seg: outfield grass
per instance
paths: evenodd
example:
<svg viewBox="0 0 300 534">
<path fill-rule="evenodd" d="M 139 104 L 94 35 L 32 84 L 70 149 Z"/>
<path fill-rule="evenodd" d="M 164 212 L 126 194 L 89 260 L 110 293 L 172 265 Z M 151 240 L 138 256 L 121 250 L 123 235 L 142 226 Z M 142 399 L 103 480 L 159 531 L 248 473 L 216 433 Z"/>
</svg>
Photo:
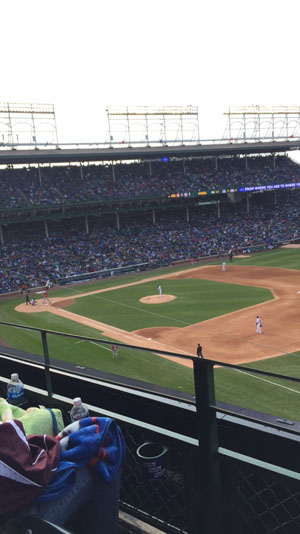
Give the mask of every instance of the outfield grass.
<svg viewBox="0 0 300 534">
<path fill-rule="evenodd" d="M 300 378 L 300 352 L 295 353 L 256 362 L 244 364 L 245 372 L 222 368 L 215 369 L 214 374 L 215 379 L 216 397 L 218 401 L 236 405 L 288 419 L 296 421 L 300 421 L 300 383 L 290 381 L 266 376 L 253 374 L 248 371 L 249 368 L 262 370 L 293 377 Z"/>
<path fill-rule="evenodd" d="M 300 249 L 277 249 L 267 252 L 259 252 L 254 254 L 248 258 L 234 258 L 233 263 L 241 265 L 248 265 L 280 268 L 298 270 L 300 269 Z"/>
<path fill-rule="evenodd" d="M 86 342 L 78 342 L 78 340 L 48 334 L 47 338 L 50 357 L 54 365 L 56 359 L 84 366 L 119 375 L 136 379 L 166 387 L 190 392 L 194 391 L 193 384 L 192 371 L 178 363 L 165 360 L 154 354 L 139 350 L 131 350 L 120 347 L 118 359 L 113 360 L 109 345 Z M 1 319 L 5 314 L 5 321 L 38 328 L 110 341 L 98 331 L 81 324 L 59 317 L 47 312 L 21 315 L 13 309 L 18 303 L 23 302 L 23 299 L 1 302 Z M 39 332 L 29 331 L 0 325 L 0 337 L 6 341 L 10 346 L 23 351 L 43 356 L 43 349 Z"/>
</svg>

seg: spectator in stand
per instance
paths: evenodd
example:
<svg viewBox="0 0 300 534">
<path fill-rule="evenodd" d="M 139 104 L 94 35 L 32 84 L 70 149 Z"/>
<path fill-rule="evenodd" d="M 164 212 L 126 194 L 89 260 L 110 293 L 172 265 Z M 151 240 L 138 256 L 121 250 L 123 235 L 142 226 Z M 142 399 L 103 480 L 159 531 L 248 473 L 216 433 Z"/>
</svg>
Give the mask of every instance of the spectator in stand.
<svg viewBox="0 0 300 534">
<path fill-rule="evenodd" d="M 71 166 L 57 166 L 40 168 L 40 175 L 37 168 L 9 169 L 1 170 L 0 174 L 2 186 L 0 194 L 0 207 L 9 208 L 20 207 L 34 207 L 48 205 L 61 205 L 69 203 L 82 203 L 90 201 L 166 197 L 170 194 L 187 194 L 204 190 L 219 190 L 247 186 L 300 182 L 300 166 L 285 156 L 276 156 L 274 168 L 274 158 L 265 156 L 242 158 L 238 157 L 228 158 L 218 158 L 216 168 L 214 159 L 191 159 L 184 162 L 180 160 L 165 162 L 152 162 L 150 175 L 150 166 L 145 163 L 119 164 L 114 166 L 114 179 L 110 165 L 98 164 L 85 167 Z"/>
</svg>

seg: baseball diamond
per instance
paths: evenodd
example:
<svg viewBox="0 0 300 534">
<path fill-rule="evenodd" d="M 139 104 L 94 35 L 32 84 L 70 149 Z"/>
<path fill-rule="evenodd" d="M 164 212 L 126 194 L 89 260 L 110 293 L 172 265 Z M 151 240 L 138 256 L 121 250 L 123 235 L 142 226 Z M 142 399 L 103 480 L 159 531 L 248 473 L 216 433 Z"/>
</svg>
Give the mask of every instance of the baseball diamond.
<svg viewBox="0 0 300 534">
<path fill-rule="evenodd" d="M 171 274 L 162 275 L 159 279 L 179 280 L 194 279 L 208 280 L 270 289 L 274 298 L 269 301 L 250 306 L 221 316 L 187 326 L 151 327 L 130 332 L 82 316 L 69 310 L 74 302 L 87 296 L 100 294 L 130 286 L 140 285 L 144 280 L 106 289 L 101 289 L 88 293 L 80 293 L 69 299 L 58 297 L 52 299 L 52 306 L 45 309 L 40 298 L 36 306 L 28 306 L 24 303 L 17 305 L 16 310 L 22 313 L 31 313 L 48 312 L 94 328 L 101 331 L 104 335 L 125 343 L 130 339 L 136 345 L 155 349 L 168 350 L 185 354 L 193 354 L 200 335 L 207 357 L 229 363 L 241 363 L 268 358 L 300 350 L 300 344 L 298 320 L 295 311 L 300 305 L 297 290 L 300 286 L 300 272 L 283 269 L 233 265 L 225 272 L 220 272 L 219 266 L 206 266 L 176 273 L 176 278 Z M 258 313 L 264 317 L 264 335 L 259 340 L 255 334 L 255 318 Z M 157 305 L 171 300 L 169 294 L 164 301 L 157 296 L 143 297 L 142 301 L 147 303 L 147 299 L 155 299 Z M 199 294 L 199 306 L 201 306 L 201 294 Z"/>
</svg>

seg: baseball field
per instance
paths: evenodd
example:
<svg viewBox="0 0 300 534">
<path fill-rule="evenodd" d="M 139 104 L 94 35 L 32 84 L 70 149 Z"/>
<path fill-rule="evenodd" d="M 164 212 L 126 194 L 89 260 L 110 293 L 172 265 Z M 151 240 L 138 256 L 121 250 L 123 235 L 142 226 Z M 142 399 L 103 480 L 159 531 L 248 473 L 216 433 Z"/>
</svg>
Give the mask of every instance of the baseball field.
<svg viewBox="0 0 300 534">
<path fill-rule="evenodd" d="M 235 258 L 226 264 L 226 272 L 222 272 L 221 262 L 168 269 L 103 280 L 74 287 L 67 286 L 50 291 L 51 306 L 43 304 L 43 294 L 36 294 L 36 306 L 26 305 L 24 296 L 0 302 L 1 320 L 7 322 L 117 342 L 141 347 L 134 351 L 119 345 L 118 358 L 113 359 L 109 345 L 48 335 L 50 357 L 163 386 L 193 393 L 193 376 L 190 362 L 184 359 L 175 361 L 156 355 L 155 350 L 195 355 L 197 344 L 202 343 L 204 358 L 243 365 L 244 371 L 214 367 L 217 400 L 291 419 L 300 421 L 300 384 L 252 374 L 248 371 L 249 367 L 300 378 L 300 337 L 299 333 L 300 289 L 300 248 L 282 248 L 266 253 L 258 253 L 250 257 Z M 1 343 L 30 353 L 43 354 L 39 333 L 0 326 Z M 255 324 L 257 314 L 261 317 L 262 334 L 257 334 Z M 159 296 L 158 285 L 162 286 L 162 297 Z M 144 346 L 150 348 L 153 352 L 142 351 Z"/>
</svg>

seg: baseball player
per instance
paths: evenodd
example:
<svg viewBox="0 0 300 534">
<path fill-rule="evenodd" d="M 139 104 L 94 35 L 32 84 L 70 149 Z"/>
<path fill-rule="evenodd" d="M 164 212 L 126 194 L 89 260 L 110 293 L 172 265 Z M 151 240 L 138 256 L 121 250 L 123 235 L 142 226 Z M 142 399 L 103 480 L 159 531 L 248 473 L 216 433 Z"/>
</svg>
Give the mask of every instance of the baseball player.
<svg viewBox="0 0 300 534">
<path fill-rule="evenodd" d="M 260 334 L 262 333 L 261 330 L 262 325 L 261 323 L 261 319 L 257 314 L 256 321 L 256 333 Z"/>
<path fill-rule="evenodd" d="M 226 264 L 225 260 L 222 264 L 222 272 L 225 272 L 226 270 Z"/>
<path fill-rule="evenodd" d="M 198 357 L 199 357 L 203 358 L 202 347 L 200 344 L 201 343 L 198 343 L 197 350 L 196 352 Z"/>
<path fill-rule="evenodd" d="M 160 284 L 158 287 L 158 288 L 160 299 L 162 296 L 162 288 Z"/>
<path fill-rule="evenodd" d="M 117 358 L 118 356 L 118 349 L 117 345 L 113 344 L 111 348 L 112 352 L 112 354 L 113 358 Z"/>
<path fill-rule="evenodd" d="M 51 306 L 51 302 L 50 299 L 48 297 L 48 295 L 46 291 L 43 296 L 43 304 L 47 305 L 50 304 Z"/>
</svg>

